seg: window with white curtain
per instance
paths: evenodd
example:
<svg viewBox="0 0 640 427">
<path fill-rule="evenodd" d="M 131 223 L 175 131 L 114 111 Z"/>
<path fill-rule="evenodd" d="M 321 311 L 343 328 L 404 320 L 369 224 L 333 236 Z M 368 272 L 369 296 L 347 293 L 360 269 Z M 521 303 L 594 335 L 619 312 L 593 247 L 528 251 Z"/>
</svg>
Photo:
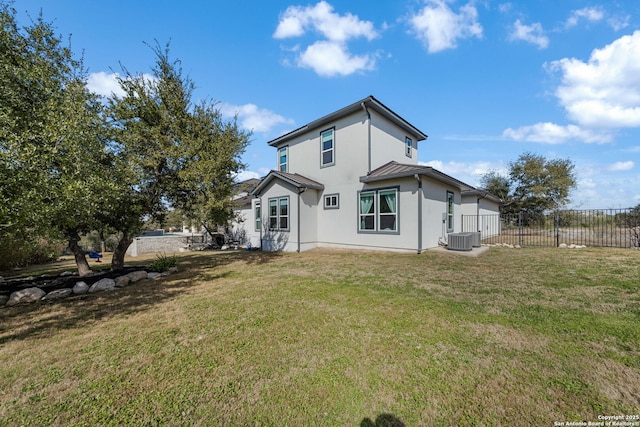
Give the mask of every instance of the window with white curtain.
<svg viewBox="0 0 640 427">
<path fill-rule="evenodd" d="M 398 188 L 388 188 L 382 189 L 360 192 L 359 197 L 359 231 L 370 232 L 397 232 L 399 223 L 398 218 Z"/>
</svg>

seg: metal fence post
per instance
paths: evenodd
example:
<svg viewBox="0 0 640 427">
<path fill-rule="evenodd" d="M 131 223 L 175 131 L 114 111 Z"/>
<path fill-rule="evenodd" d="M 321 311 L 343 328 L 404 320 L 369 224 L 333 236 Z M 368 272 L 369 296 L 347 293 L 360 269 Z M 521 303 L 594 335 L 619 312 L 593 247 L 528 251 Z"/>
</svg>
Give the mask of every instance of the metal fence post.
<svg viewBox="0 0 640 427">
<path fill-rule="evenodd" d="M 560 243 L 560 232 L 559 228 L 560 224 L 560 220 L 559 211 L 555 209 L 554 214 L 554 231 L 555 235 L 556 247 L 559 247 Z"/>
<path fill-rule="evenodd" d="M 520 246 L 524 246 L 523 243 L 523 217 L 522 219 L 523 214 L 521 210 L 518 214 L 518 230 L 519 244 Z"/>
</svg>

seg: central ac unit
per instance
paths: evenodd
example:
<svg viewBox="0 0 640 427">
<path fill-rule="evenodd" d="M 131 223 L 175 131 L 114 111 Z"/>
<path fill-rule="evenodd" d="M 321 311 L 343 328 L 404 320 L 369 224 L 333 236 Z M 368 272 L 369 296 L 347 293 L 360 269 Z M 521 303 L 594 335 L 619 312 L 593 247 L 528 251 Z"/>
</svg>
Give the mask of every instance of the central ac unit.
<svg viewBox="0 0 640 427">
<path fill-rule="evenodd" d="M 473 243 L 472 235 L 469 233 L 452 233 L 448 235 L 448 242 L 447 249 L 451 250 L 462 251 L 471 251 Z"/>
</svg>

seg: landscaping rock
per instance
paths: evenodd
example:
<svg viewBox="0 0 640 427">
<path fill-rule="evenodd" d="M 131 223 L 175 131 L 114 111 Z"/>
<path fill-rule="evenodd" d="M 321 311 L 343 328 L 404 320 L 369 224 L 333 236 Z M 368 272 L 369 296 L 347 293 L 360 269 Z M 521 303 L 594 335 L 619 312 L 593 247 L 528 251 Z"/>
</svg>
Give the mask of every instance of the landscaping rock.
<svg viewBox="0 0 640 427">
<path fill-rule="evenodd" d="M 115 282 L 113 279 L 105 278 L 96 282 L 89 288 L 88 292 L 91 293 L 100 291 L 113 290 L 115 289 Z"/>
<path fill-rule="evenodd" d="M 46 293 L 41 289 L 36 287 L 33 287 L 13 292 L 10 296 L 6 304 L 7 306 L 11 306 L 16 305 L 20 303 L 28 303 L 40 300 Z"/>
<path fill-rule="evenodd" d="M 161 273 L 157 272 L 151 272 L 147 273 L 147 278 L 152 280 L 160 278 L 162 275 Z"/>
<path fill-rule="evenodd" d="M 116 288 L 117 287 L 123 287 L 128 285 L 131 281 L 131 279 L 126 275 L 123 276 L 120 276 L 114 279 Z"/>
<path fill-rule="evenodd" d="M 89 287 L 85 282 L 81 281 L 76 283 L 72 289 L 73 294 L 83 294 L 88 292 L 89 288 Z"/>
<path fill-rule="evenodd" d="M 73 276 L 75 273 L 71 271 L 65 271 L 63 272 L 58 276 L 63 277 Z"/>
<path fill-rule="evenodd" d="M 51 300 L 63 298 L 68 296 L 72 294 L 72 292 L 73 292 L 71 288 L 64 288 L 60 289 L 54 290 L 45 295 L 42 299 L 45 300 Z"/>
<path fill-rule="evenodd" d="M 136 282 L 147 278 L 147 272 L 145 271 L 136 271 L 129 273 L 125 276 L 129 277 L 131 283 L 135 283 Z"/>
<path fill-rule="evenodd" d="M 168 273 L 171 274 L 176 273 L 178 272 L 178 268 L 174 266 L 175 267 L 171 267 L 168 269 Z"/>
</svg>

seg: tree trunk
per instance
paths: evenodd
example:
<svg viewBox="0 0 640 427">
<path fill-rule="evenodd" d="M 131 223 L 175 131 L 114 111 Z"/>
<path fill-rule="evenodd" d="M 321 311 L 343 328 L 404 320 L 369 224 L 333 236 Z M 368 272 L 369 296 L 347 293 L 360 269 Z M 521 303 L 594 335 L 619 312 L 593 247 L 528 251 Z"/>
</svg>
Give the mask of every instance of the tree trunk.
<svg viewBox="0 0 640 427">
<path fill-rule="evenodd" d="M 112 270 L 115 271 L 124 269 L 124 259 L 128 248 L 133 240 L 128 233 L 124 232 L 119 236 L 117 247 L 114 250 L 112 257 Z"/>
<path fill-rule="evenodd" d="M 85 255 L 85 251 L 79 246 L 80 237 L 77 231 L 69 232 L 69 248 L 74 256 L 78 271 L 80 277 L 89 275 L 92 271 L 89 266 L 88 262 Z"/>
</svg>

